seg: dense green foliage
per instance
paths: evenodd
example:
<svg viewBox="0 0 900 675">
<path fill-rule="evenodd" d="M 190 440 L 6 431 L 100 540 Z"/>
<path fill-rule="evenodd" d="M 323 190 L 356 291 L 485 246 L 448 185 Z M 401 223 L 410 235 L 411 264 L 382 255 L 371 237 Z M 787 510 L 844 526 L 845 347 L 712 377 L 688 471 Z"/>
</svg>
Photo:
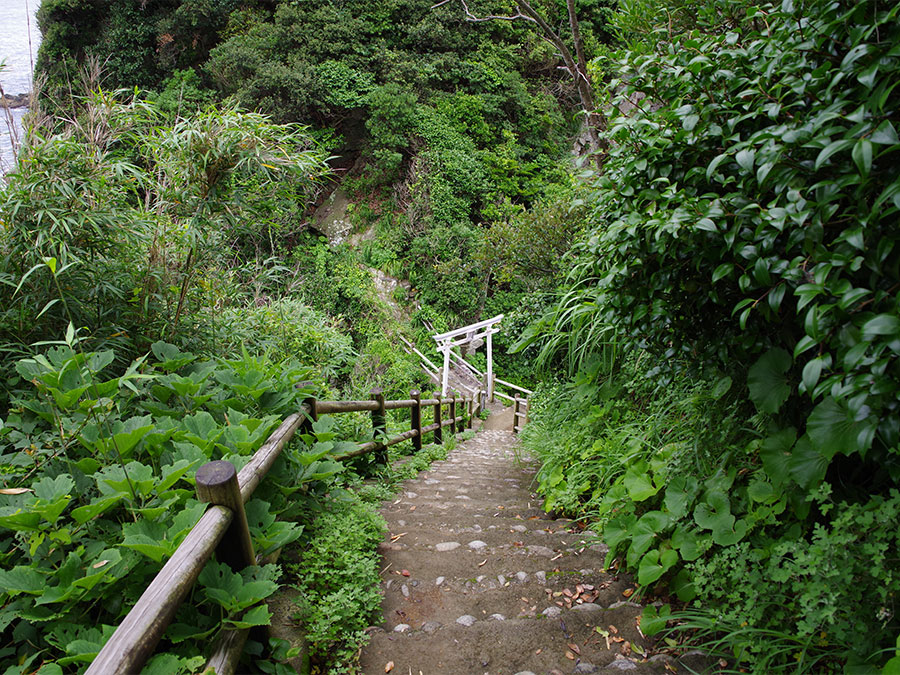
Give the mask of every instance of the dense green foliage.
<svg viewBox="0 0 900 675">
<path fill-rule="evenodd" d="M 555 51 L 524 21 L 466 22 L 457 3 L 381 2 L 216 2 L 44 0 L 40 13 L 47 106 L 66 101 L 80 65 L 100 56 L 112 85 L 150 89 L 157 103 L 99 93 L 65 107 L 72 121 L 34 135 L 0 200 L 0 292 L 1 438 L 23 445 L 6 484 L 35 491 L 2 497 L 28 503 L 30 529 L 14 537 L 22 580 L 52 574 L 27 556 L 62 554 L 76 540 L 49 547 L 45 534 L 93 501 L 68 512 L 67 453 L 50 451 L 46 472 L 28 470 L 31 420 L 50 447 L 78 447 L 93 409 L 90 386 L 56 375 L 108 367 L 117 392 L 106 415 L 124 414 L 111 436 L 133 433 L 143 415 L 166 417 L 167 398 L 145 408 L 168 377 L 221 426 L 217 374 L 270 363 L 250 356 L 211 363 L 204 379 L 132 363 L 161 338 L 199 354 L 268 353 L 274 364 L 293 356 L 317 365 L 316 381 L 360 398 L 375 384 L 394 397 L 427 384 L 414 359 L 396 349 L 402 333 L 430 352 L 431 333 L 504 312 L 504 332 L 495 337 L 496 367 L 505 379 L 533 383 L 535 361 L 546 371 L 524 440 L 544 461 L 538 479 L 548 507 L 596 520 L 610 549 L 609 562 L 633 573 L 644 591 L 672 602 L 644 612 L 644 633 L 677 628 L 752 671 L 878 669 L 897 645 L 900 380 L 898 92 L 900 8 L 871 0 L 786 0 L 775 7 L 746 1 L 622 0 L 614 13 L 603 0 L 577 3 L 606 127 L 598 169 L 572 174 L 569 147 L 580 122 L 571 75 L 558 71 Z M 379 535 L 378 519 L 356 498 L 335 490 L 298 564 L 309 601 L 303 610 L 320 664 L 347 665 L 375 602 L 372 545 Z M 312 207 L 321 203 L 325 151 L 333 154 L 354 236 L 344 244 L 329 243 L 308 228 Z M 51 378 L 32 393 L 11 364 L 29 355 Z M 34 356 L 67 325 L 83 351 Z M 403 280 L 389 305 L 377 295 L 371 267 Z M 87 594 L 111 592 L 119 562 L 81 584 Z M 334 558 L 351 591 L 330 588 L 320 560 Z M 336 437 L 326 424 L 305 440 L 314 456 Z M 535 2 L 555 26 L 567 23 L 562 3 Z M 12 586 L 16 611 L 50 604 Z M 347 415 L 339 424 L 350 438 L 365 432 L 367 419 Z M 205 579 L 209 588 L 241 585 L 216 568 Z M 472 1 L 474 14 L 503 13 L 513 5 Z M 237 105 L 309 127 L 303 129 L 238 111 Z M 32 633 L 7 626 L 24 655 Z M 134 511 L 126 495 L 109 508 L 110 516 Z M 164 471 L 169 455 L 150 455 L 150 471 Z M 150 432 L 135 440 L 135 454 L 153 445 Z M 168 541 L 151 509 L 147 527 Z M 233 620 L 250 605 L 222 607 Z"/>
<path fill-rule="evenodd" d="M 39 69 L 49 77 L 46 100 L 60 97 L 87 56 L 114 54 L 103 66 L 105 84 L 157 90 L 160 110 L 185 115 L 213 99 L 230 95 L 246 109 L 258 109 L 280 121 L 298 121 L 312 126 L 350 175 L 345 183 L 357 203 L 377 201 L 384 234 L 374 244 L 379 267 L 411 281 L 419 298 L 455 323 L 477 317 L 491 288 L 495 253 L 483 254 L 484 232 L 489 224 L 512 230 L 527 208 L 569 181 L 559 159 L 578 120 L 571 114 L 576 98 L 570 75 L 555 69 L 557 56 L 531 25 L 523 22 L 466 23 L 460 6 L 452 4 L 436 9 L 417 1 L 317 3 L 308 2 L 246 3 L 236 2 L 196 3 L 159 0 L 147 3 L 119 3 L 105 16 L 83 2 L 44 3 L 40 16 L 45 38 Z M 593 1 L 577 3 L 583 9 L 582 33 L 589 52 L 596 52 L 607 37 L 605 3 Z M 565 18 L 564 9 L 553 3 L 537 4 L 552 23 Z M 500 280 L 521 296 L 527 289 L 506 274 Z M 371 225 L 365 217 L 354 220 L 360 229 Z"/>
<path fill-rule="evenodd" d="M 121 376 L 110 372 L 113 351 L 82 352 L 70 328 L 66 343 L 16 364 L 21 381 L 0 431 L 3 445 L 2 465 L 7 487 L 0 496 L 0 522 L 4 543 L 2 627 L 11 638 L 4 648 L 3 659 L 32 668 L 52 662 L 64 666 L 88 663 L 206 508 L 195 499 L 190 481 L 198 466 L 211 459 L 228 459 L 239 468 L 309 391 L 293 387 L 295 380 L 308 378 L 310 370 L 247 356 L 235 361 L 206 361 L 160 341 L 152 346 L 152 358 L 135 361 Z M 194 602 L 184 604 L 166 636 L 164 667 L 197 668 L 198 644 L 218 630 L 223 620 L 234 626 L 267 624 L 269 616 L 263 605 L 249 609 L 277 589 L 278 570 L 270 566 L 239 577 L 220 564 L 205 569 Z M 295 444 L 286 452 L 271 477 L 246 507 L 257 550 L 266 553 L 298 539 L 303 527 L 291 522 L 303 513 L 298 493 L 313 499 L 317 483 L 342 470 L 341 465 L 326 459 L 319 448 Z"/>
<path fill-rule="evenodd" d="M 895 610 L 900 584 L 895 523 L 900 465 L 897 405 L 900 322 L 896 245 L 900 194 L 895 88 L 900 67 L 900 24 L 896 5 L 814 1 L 763 8 L 732 2 L 725 11 L 699 11 L 680 34 L 667 27 L 594 64 L 610 77 L 610 101 L 625 113 L 610 120 L 604 169 L 582 198 L 592 209 L 584 239 L 572 250 L 570 276 L 556 308 L 528 330 L 523 344 L 542 343 L 544 362 L 567 367 L 578 376 L 563 392 L 549 393 L 529 444 L 547 456 L 540 482 L 550 504 L 599 518 L 611 550 L 648 590 L 664 579 L 683 601 L 695 600 L 686 625 L 704 629 L 734 659 L 759 671 L 830 669 L 845 661 L 869 670 L 888 657 L 900 627 Z M 573 436 L 558 446 L 547 445 L 547 435 L 564 429 Z"/>
<path fill-rule="evenodd" d="M 322 155 L 298 127 L 274 125 L 261 116 L 227 107 L 164 123 L 156 108 L 142 101 L 97 91 L 84 101 L 84 115 L 63 130 L 35 129 L 0 197 L 0 220 L 4 225 L 0 246 L 0 349 L 6 353 L 27 353 L 29 343 L 58 337 L 62 326 L 70 322 L 92 342 L 92 348 L 115 347 L 126 360 L 144 351 L 157 338 L 192 333 L 194 345 L 220 339 L 222 307 L 253 304 L 276 283 L 279 270 L 268 261 L 242 251 L 252 235 L 244 221 L 255 218 L 272 198 L 307 200 L 317 179 L 325 170 Z M 227 266 L 235 285 L 212 271 Z M 258 229 L 274 226 L 260 218 Z"/>
</svg>

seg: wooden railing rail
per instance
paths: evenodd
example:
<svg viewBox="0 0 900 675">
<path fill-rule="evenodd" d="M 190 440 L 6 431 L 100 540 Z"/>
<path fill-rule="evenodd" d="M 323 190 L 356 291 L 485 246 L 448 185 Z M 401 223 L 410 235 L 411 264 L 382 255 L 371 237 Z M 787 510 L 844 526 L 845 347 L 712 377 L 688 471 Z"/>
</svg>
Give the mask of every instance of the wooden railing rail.
<svg viewBox="0 0 900 675">
<path fill-rule="evenodd" d="M 413 391 L 410 399 L 386 401 L 379 390 L 373 390 L 371 401 L 321 401 L 310 399 L 303 403 L 299 412 L 288 416 L 238 473 L 229 462 L 220 460 L 202 465 L 195 476 L 198 499 L 211 504 L 150 584 L 87 669 L 85 675 L 115 675 L 139 672 L 153 652 L 207 562 L 216 550 L 217 558 L 238 569 L 257 563 L 243 507 L 266 476 L 287 443 L 301 426 L 308 425 L 320 415 L 354 412 L 371 412 L 375 439 L 336 459 L 348 459 L 375 451 L 386 462 L 386 448 L 406 440 L 412 440 L 415 450 L 421 449 L 422 437 L 431 432 L 436 443 L 441 442 L 443 428 L 450 427 L 451 433 L 463 431 L 466 420 L 470 429 L 484 402 L 480 391 L 475 397 L 439 396 L 422 400 L 419 392 Z M 233 673 L 246 638 L 246 631 L 226 631 L 207 666 L 219 675 Z M 385 410 L 410 409 L 410 430 L 386 438 Z M 434 423 L 423 428 L 421 409 L 430 406 L 434 409 Z M 457 415 L 457 405 L 465 406 L 467 412 Z M 445 419 L 441 411 L 444 406 L 450 408 Z"/>
<path fill-rule="evenodd" d="M 499 379 L 501 378 L 494 377 L 494 383 L 502 385 L 506 387 L 523 393 L 527 395 L 533 394 L 533 391 L 527 389 L 506 381 Z"/>
</svg>

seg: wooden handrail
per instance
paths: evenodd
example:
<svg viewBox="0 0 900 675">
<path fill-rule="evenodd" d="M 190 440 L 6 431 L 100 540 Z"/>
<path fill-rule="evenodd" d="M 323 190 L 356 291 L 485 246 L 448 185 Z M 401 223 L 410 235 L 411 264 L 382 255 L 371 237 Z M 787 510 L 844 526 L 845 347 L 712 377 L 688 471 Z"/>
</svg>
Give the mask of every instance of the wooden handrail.
<svg viewBox="0 0 900 675">
<path fill-rule="evenodd" d="M 462 430 L 466 415 L 453 415 L 443 420 L 439 410 L 443 405 L 472 404 L 466 408 L 476 415 L 480 412 L 480 397 L 415 399 L 385 401 L 379 394 L 371 401 L 310 401 L 302 405 L 299 412 L 288 416 L 270 436 L 237 475 L 237 486 L 230 502 L 235 509 L 213 503 L 190 531 L 123 620 L 86 670 L 86 675 L 116 675 L 123 673 L 139 672 L 149 658 L 174 617 L 175 613 L 232 524 L 240 524 L 239 542 L 249 535 L 246 518 L 235 519 L 235 514 L 249 499 L 270 470 L 285 446 L 304 422 L 317 419 L 318 415 L 367 411 L 373 413 L 373 425 L 383 425 L 382 411 L 430 406 L 435 407 L 437 423 L 424 427 L 412 417 L 410 430 L 389 438 L 368 442 L 336 459 L 348 459 L 376 450 L 383 450 L 400 442 L 433 433 L 437 442 L 443 427 L 450 426 L 452 431 Z M 226 659 L 220 652 L 210 664 L 218 675 L 232 673 L 247 635 L 236 635 L 230 637 L 224 650 L 230 652 Z"/>
<path fill-rule="evenodd" d="M 514 390 L 522 392 L 529 395 L 533 394 L 533 391 L 527 389 L 511 383 L 500 379 L 501 378 L 494 377 L 494 382 L 505 386 Z"/>
</svg>

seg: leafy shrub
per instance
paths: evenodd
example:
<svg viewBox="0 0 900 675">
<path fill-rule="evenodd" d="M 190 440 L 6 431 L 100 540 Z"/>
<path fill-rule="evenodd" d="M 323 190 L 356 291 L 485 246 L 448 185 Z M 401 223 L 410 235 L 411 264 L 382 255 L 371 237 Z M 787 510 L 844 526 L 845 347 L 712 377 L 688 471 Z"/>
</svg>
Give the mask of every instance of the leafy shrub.
<svg viewBox="0 0 900 675">
<path fill-rule="evenodd" d="M 746 627 L 746 640 L 734 639 L 737 660 L 758 664 L 757 668 L 774 668 L 785 660 L 807 669 L 826 667 L 821 661 L 832 658 L 837 651 L 854 664 L 870 668 L 881 659 L 872 657 L 896 634 L 895 602 L 900 592 L 900 571 L 892 557 L 898 546 L 897 519 L 900 514 L 900 493 L 893 489 L 887 498 L 876 496 L 862 504 L 830 503 L 830 486 L 824 482 L 817 496 L 832 513 L 828 524 L 815 524 L 811 537 L 793 540 L 787 537 L 760 549 L 745 542 L 718 552 L 710 559 L 691 564 L 694 584 L 707 609 L 692 610 L 721 625 Z M 751 639 L 766 632 L 777 633 L 792 625 L 790 650 L 783 655 L 784 641 Z M 873 630 L 860 631 L 860 615 Z"/>
<path fill-rule="evenodd" d="M 900 146 L 893 124 L 897 102 L 887 94 L 897 77 L 898 7 L 812 0 L 778 7 L 734 3 L 697 12 L 686 34 L 665 30 L 598 65 L 610 72 L 614 103 L 626 112 L 610 120 L 605 171 L 584 194 L 592 215 L 572 258 L 572 271 L 557 307 L 527 332 L 523 346 L 543 338 L 545 362 L 561 356 L 576 378 L 567 391 L 583 400 L 544 415 L 553 425 L 529 432 L 546 441 L 551 430 L 575 428 L 577 439 L 544 451 L 549 457 L 539 477 L 549 502 L 590 513 L 602 523 L 611 550 L 648 590 L 662 580 L 684 601 L 700 596 L 686 627 L 698 627 L 702 615 L 718 646 L 757 672 L 797 667 L 835 668 L 864 661 L 871 670 L 893 646 L 898 623 L 889 599 L 896 585 L 897 561 L 887 555 L 896 534 L 874 514 L 895 509 L 898 474 L 897 375 L 897 270 L 892 258 L 900 200 L 900 174 L 891 154 Z M 759 579 L 783 581 L 760 591 Z M 834 488 L 834 506 L 820 495 Z M 866 632 L 865 639 L 851 639 L 853 630 Z M 836 580 L 840 568 L 854 572 Z"/>
<path fill-rule="evenodd" d="M 606 170 L 590 200 L 596 212 L 594 229 L 581 248 L 574 279 L 587 281 L 585 292 L 628 344 L 649 347 L 669 359 L 680 353 L 720 363 L 757 361 L 749 373 L 750 396 L 762 413 L 780 413 L 780 424 L 798 429 L 788 463 L 795 481 L 804 489 L 819 484 L 836 454 L 864 457 L 884 467 L 895 482 L 899 475 L 895 338 L 900 330 L 895 285 L 897 275 L 888 252 L 896 245 L 893 223 L 900 208 L 900 174 L 889 158 L 898 143 L 888 89 L 898 65 L 888 52 L 898 42 L 896 10 L 860 3 L 809 2 L 802 7 L 766 10 L 764 32 L 761 10 L 749 9 L 745 24 L 721 35 L 689 34 L 648 54 L 631 53 L 620 75 L 623 85 L 620 105 L 645 95 L 655 105 L 611 121 L 609 137 L 613 144 Z"/>
<path fill-rule="evenodd" d="M 299 602 L 298 616 L 303 621 L 312 657 L 324 667 L 337 669 L 354 661 L 359 648 L 367 640 L 364 631 L 376 617 L 380 606 L 378 545 L 386 529 L 386 524 L 373 505 L 362 503 L 350 493 L 333 494 L 308 531 L 309 542 L 299 564 L 293 569 L 302 598 Z"/>
<path fill-rule="evenodd" d="M 81 353 L 70 325 L 67 342 L 16 364 L 21 381 L 8 414 L 0 422 L 0 458 L 5 486 L 0 497 L 0 539 L 3 543 L 0 624 L 11 640 L 1 656 L 7 665 L 40 660 L 66 667 L 89 662 L 207 507 L 196 500 L 191 485 L 194 471 L 210 459 L 227 459 L 240 468 L 288 412 L 293 412 L 310 390 L 295 388 L 295 381 L 309 378 L 310 370 L 244 355 L 236 360 L 205 361 L 161 341 L 152 345 L 152 365 L 143 357 L 118 376 L 106 373 L 115 357 L 111 351 Z M 236 575 L 222 565 L 210 564 L 201 577 L 201 590 L 210 603 L 188 603 L 182 606 L 161 647 L 178 659 L 194 659 L 200 639 L 212 636 L 223 619 L 236 627 L 268 624 L 268 611 L 257 603 L 277 588 L 278 570 L 272 566 Z M 290 520 L 302 514 L 303 500 L 287 499 L 277 484 L 292 485 L 288 492 L 314 495 L 315 481 L 326 481 L 342 467 L 326 459 L 331 447 L 289 447 L 246 508 L 257 551 L 267 552 L 298 539 L 303 526 Z"/>
</svg>

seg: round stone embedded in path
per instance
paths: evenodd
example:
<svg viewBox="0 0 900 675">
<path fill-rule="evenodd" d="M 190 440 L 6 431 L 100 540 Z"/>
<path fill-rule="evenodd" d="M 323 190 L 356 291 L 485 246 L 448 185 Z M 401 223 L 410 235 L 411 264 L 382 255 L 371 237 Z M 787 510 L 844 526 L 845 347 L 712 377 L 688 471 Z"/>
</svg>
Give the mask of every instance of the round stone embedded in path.
<svg viewBox="0 0 900 675">
<path fill-rule="evenodd" d="M 468 544 L 469 548 L 475 550 L 479 550 L 488 547 L 486 543 L 480 540 L 475 540 Z"/>
<path fill-rule="evenodd" d="M 435 545 L 435 549 L 439 552 L 446 552 L 451 551 L 459 547 L 461 544 L 457 542 L 442 542 Z"/>
<path fill-rule="evenodd" d="M 467 627 L 471 626 L 478 620 L 474 616 L 470 615 L 463 615 L 456 619 L 456 623 L 460 624 Z"/>
</svg>

